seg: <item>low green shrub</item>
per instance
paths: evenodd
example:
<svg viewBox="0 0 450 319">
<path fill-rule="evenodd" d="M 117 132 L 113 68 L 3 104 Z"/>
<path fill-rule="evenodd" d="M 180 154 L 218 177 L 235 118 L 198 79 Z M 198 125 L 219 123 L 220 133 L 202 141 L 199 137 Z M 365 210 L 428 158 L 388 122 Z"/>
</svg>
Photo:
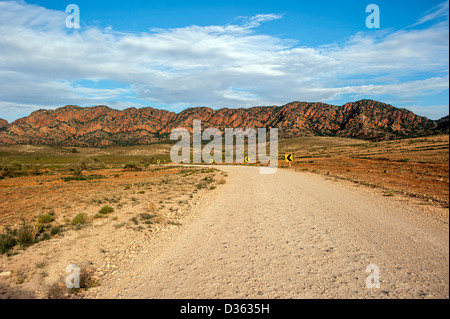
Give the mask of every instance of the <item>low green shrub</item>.
<svg viewBox="0 0 450 319">
<path fill-rule="evenodd" d="M 65 177 L 61 178 L 66 182 L 73 181 L 84 181 L 101 179 L 105 179 L 106 177 L 107 176 L 99 175 L 91 175 L 87 176 L 73 176 Z"/>
<path fill-rule="evenodd" d="M 47 224 L 53 221 L 54 219 L 54 217 L 53 216 L 49 214 L 44 214 L 46 215 L 42 215 L 38 217 L 38 223 L 45 224 Z"/>
<path fill-rule="evenodd" d="M 128 169 L 139 170 L 140 166 L 140 163 L 136 161 L 132 161 L 125 163 L 124 168 L 124 169 Z"/>
<path fill-rule="evenodd" d="M 72 225 L 82 225 L 86 223 L 87 219 L 87 217 L 85 213 L 78 213 L 72 220 Z"/>
<path fill-rule="evenodd" d="M 24 223 L 21 228 L 18 229 L 17 234 L 17 243 L 22 247 L 27 247 L 34 243 L 37 234 L 36 227 Z"/>
<path fill-rule="evenodd" d="M 104 206 L 100 209 L 98 213 L 101 214 L 108 214 L 113 212 L 114 210 L 114 208 L 108 205 Z"/>
<path fill-rule="evenodd" d="M 26 173 L 22 168 L 22 163 L 21 163 L 17 161 L 10 161 L 0 167 L 1 171 L 2 171 L 1 176 L 6 177 L 16 177 L 24 175 L 26 175 Z"/>
<path fill-rule="evenodd" d="M 50 231 L 51 236 L 54 236 L 58 234 L 62 231 L 60 226 L 54 226 L 56 227 L 52 227 Z"/>
<path fill-rule="evenodd" d="M 4 234 L 0 234 L 0 253 L 3 254 L 7 253 L 11 248 L 15 246 L 17 242 L 13 232 L 8 229 L 7 229 L 5 233 Z"/>
</svg>

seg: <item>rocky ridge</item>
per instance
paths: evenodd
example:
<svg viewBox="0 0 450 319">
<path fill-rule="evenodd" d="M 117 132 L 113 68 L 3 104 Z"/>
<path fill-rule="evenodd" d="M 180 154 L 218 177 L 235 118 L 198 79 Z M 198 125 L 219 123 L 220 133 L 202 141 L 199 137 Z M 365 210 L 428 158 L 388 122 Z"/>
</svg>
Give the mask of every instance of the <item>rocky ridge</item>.
<svg viewBox="0 0 450 319">
<path fill-rule="evenodd" d="M 225 108 L 216 110 L 206 107 L 198 107 L 186 109 L 179 113 L 149 107 L 118 110 L 104 106 L 82 107 L 69 105 L 53 110 L 38 110 L 25 117 L 10 123 L 0 119 L 0 144 L 36 144 L 70 146 L 82 146 L 101 147 L 115 145 L 134 145 L 154 143 L 168 140 L 171 130 L 182 127 L 192 131 L 193 120 L 202 120 L 202 128 L 215 127 L 222 131 L 226 128 L 279 128 L 279 137 L 284 138 L 303 136 L 334 136 L 358 138 L 372 140 L 384 140 L 418 136 L 440 132 L 448 132 L 448 116 L 437 121 L 417 115 L 410 111 L 372 100 L 362 100 L 339 106 L 322 103 L 294 102 L 281 106 L 267 106 L 235 109 Z"/>
</svg>

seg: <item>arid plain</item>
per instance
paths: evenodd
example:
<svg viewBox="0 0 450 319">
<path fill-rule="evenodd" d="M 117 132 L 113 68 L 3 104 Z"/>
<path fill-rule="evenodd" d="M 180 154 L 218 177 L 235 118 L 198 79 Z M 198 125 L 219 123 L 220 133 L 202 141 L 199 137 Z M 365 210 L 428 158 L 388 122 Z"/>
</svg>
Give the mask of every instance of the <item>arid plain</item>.
<svg viewBox="0 0 450 319">
<path fill-rule="evenodd" d="M 169 243 L 172 248 L 191 231 L 209 233 L 204 223 L 213 202 L 236 185 L 236 170 L 220 165 L 191 167 L 171 164 L 169 158 L 170 144 L 156 144 L 148 146 L 84 148 L 14 145 L 0 147 L 3 177 L 0 181 L 2 254 L 0 258 L 0 298 L 78 298 L 131 296 L 118 283 L 131 280 L 133 262 L 141 264 L 168 253 Z M 418 212 L 414 220 L 429 218 L 434 226 L 448 229 L 449 138 L 447 134 L 426 137 L 378 142 L 373 142 L 344 138 L 322 137 L 305 137 L 279 140 L 279 157 L 280 173 L 307 177 L 309 181 L 318 179 L 315 183 L 334 183 L 357 190 L 359 196 L 364 193 L 375 194 L 374 202 L 395 202 L 402 207 L 416 207 L 410 212 Z M 240 293 L 232 294 L 230 289 L 216 296 L 239 297 L 382 297 L 441 297 L 447 295 L 449 290 L 436 281 L 439 290 L 433 293 L 433 288 L 404 290 L 376 295 L 346 292 L 342 296 L 333 287 L 329 295 L 318 292 L 320 287 L 303 296 L 308 289 L 277 292 L 278 287 L 274 276 L 271 290 L 264 294 L 263 281 L 259 280 L 254 292 L 239 278 Z M 82 289 L 67 289 L 65 285 L 66 266 L 76 264 L 82 268 Z M 293 165 L 289 169 L 283 158 L 288 152 L 294 155 Z M 276 219 L 267 220 L 266 231 L 277 230 Z M 391 213 L 383 209 L 383 214 L 395 220 L 400 209 L 394 208 Z M 217 291 L 205 290 L 205 294 L 198 293 L 194 297 L 214 297 Z M 254 212 L 240 211 L 235 217 L 253 216 Z M 255 232 L 251 225 L 241 220 L 249 233 Z M 231 264 L 248 270 L 248 265 L 243 260 L 241 264 Z M 292 219 L 291 212 L 281 219 L 285 223 Z M 131 297 L 146 297 L 146 289 L 142 288 L 142 294 Z M 272 207 L 273 212 L 281 216 L 284 212 Z M 296 188 L 294 181 L 290 182 L 288 191 Z M 344 247 L 333 246 L 332 250 L 341 251 Z M 183 297 L 182 290 L 172 295 Z M 258 164 L 240 164 L 244 168 Z M 284 177 L 276 183 L 285 183 Z M 227 229 L 234 225 L 221 225 Z M 395 283 L 395 277 L 390 277 L 390 281 Z M 275 187 L 287 188 L 284 184 Z"/>
</svg>

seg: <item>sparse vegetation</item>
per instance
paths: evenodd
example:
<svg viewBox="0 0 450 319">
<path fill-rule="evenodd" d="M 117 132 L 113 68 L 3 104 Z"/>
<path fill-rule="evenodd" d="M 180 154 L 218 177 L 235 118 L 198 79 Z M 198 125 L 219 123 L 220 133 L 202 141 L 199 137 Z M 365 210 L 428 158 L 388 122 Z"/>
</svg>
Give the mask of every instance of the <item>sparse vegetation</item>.
<svg viewBox="0 0 450 319">
<path fill-rule="evenodd" d="M 98 280 L 94 275 L 94 271 L 92 269 L 85 267 L 80 267 L 79 272 L 79 288 L 65 288 L 69 294 L 76 294 L 80 292 L 82 290 L 86 290 L 90 288 L 98 286 L 100 284 Z"/>
<path fill-rule="evenodd" d="M 77 175 L 75 176 L 63 177 L 63 179 L 65 182 L 74 181 L 82 181 L 95 180 L 108 178 L 105 176 L 99 175 L 81 176 Z"/>
<path fill-rule="evenodd" d="M 135 170 L 139 170 L 140 168 L 140 163 L 136 161 L 132 161 L 125 163 L 124 168 L 124 169 Z"/>
<path fill-rule="evenodd" d="M 24 220 L 19 228 L 12 230 L 7 226 L 3 234 L 0 234 L 0 254 L 10 253 L 8 252 L 17 245 L 23 249 L 40 241 L 49 240 L 52 236 L 56 235 L 62 231 L 61 227 L 59 226 L 52 227 L 51 224 L 54 220 L 54 213 L 47 213 L 49 214 L 40 215 L 37 219 L 36 223 L 26 222 Z M 45 232 L 51 228 L 50 233 Z"/>
<path fill-rule="evenodd" d="M 155 232 L 170 225 L 179 225 L 188 203 L 202 199 L 198 194 L 227 183 L 227 174 L 213 169 L 176 166 L 150 166 L 152 160 L 142 159 L 143 152 L 136 148 L 123 148 L 87 149 L 80 147 L 75 154 L 65 148 L 63 156 L 56 152 L 23 154 L 4 153 L 3 160 L 0 165 L 0 176 L 4 177 L 0 191 L 2 201 L 9 204 L 0 208 L 7 218 L 1 220 L 0 241 L 0 253 L 9 255 L 29 253 L 34 243 L 50 240 L 41 246 L 49 248 L 54 236 L 58 236 L 57 242 L 66 243 L 66 231 L 88 227 L 95 229 L 110 228 L 121 234 L 136 229 Z M 394 200 L 406 192 L 423 194 L 423 196 L 438 195 L 441 185 L 448 185 L 448 137 L 434 137 L 403 141 L 392 141 L 375 143 L 345 139 L 319 138 L 305 139 L 295 152 L 295 160 L 303 159 L 292 164 L 295 169 L 339 176 L 358 181 L 358 185 L 364 185 L 377 188 L 376 192 Z M 68 174 L 68 167 L 75 165 L 83 158 L 91 158 L 77 177 L 73 170 Z M 129 161 L 138 161 L 139 167 L 146 167 L 146 163 L 150 163 L 147 168 L 138 172 L 131 167 L 123 169 Z M 448 191 L 442 191 L 438 199 L 432 199 L 447 208 Z M 19 220 L 23 216 L 28 217 L 27 227 L 23 227 Z M 109 215 L 109 219 L 90 223 L 91 218 L 102 218 Z M 403 192 L 400 182 L 412 188 Z M 111 207 L 115 213 L 110 212 L 102 211 L 105 206 Z M 2 146 L 0 149 L 13 150 L 12 146 Z M 384 187 L 383 179 L 389 181 L 388 189 Z M 319 143 L 329 143 L 325 150 Z M 413 180 L 420 182 L 408 184 L 404 182 Z M 280 155 L 284 144 L 283 140 L 280 145 Z M 9 179 L 26 175 L 30 177 Z M 100 162 L 107 163 L 102 169 Z M 78 237 L 84 237 L 83 230 Z M 280 165 L 285 164 L 280 157 Z M 13 225 L 15 229 L 6 228 Z M 294 140 L 288 143 L 298 143 Z"/>
<path fill-rule="evenodd" d="M 100 209 L 98 213 L 101 214 L 105 215 L 113 212 L 114 210 L 114 208 L 110 206 L 106 205 L 107 206 L 104 206 Z"/>
<path fill-rule="evenodd" d="M 36 175 L 40 174 L 39 170 L 34 168 L 34 167 L 29 166 L 28 169 L 25 169 L 23 164 L 20 162 L 16 160 L 12 161 L 8 160 L 6 162 L 0 163 L 0 179 L 3 179 L 7 177 L 12 178 L 21 176 L 32 175 Z"/>
<path fill-rule="evenodd" d="M 52 227 L 50 232 L 51 236 L 54 236 L 60 233 L 62 230 L 60 226 L 56 226 Z"/>
<path fill-rule="evenodd" d="M 64 154 L 77 154 L 78 159 L 68 166 L 73 173 L 71 176 L 64 176 L 67 172 L 67 166 L 47 166 L 46 177 L 35 182 L 40 187 L 34 190 L 46 190 L 45 193 L 50 195 L 48 202 L 43 206 L 41 201 L 34 201 L 40 205 L 33 209 L 41 211 L 34 222 L 29 220 L 13 230 L 6 227 L 0 235 L 0 250 L 2 254 L 18 253 L 15 248 L 25 248 L 41 241 L 47 241 L 67 230 L 73 229 L 79 230 L 90 221 L 86 212 L 73 213 L 73 208 L 82 205 L 93 205 L 104 204 L 90 218 L 94 219 L 106 217 L 118 208 L 128 204 L 139 207 L 143 205 L 144 211 L 129 220 L 136 225 L 135 229 L 143 229 L 142 225 L 151 228 L 152 225 L 161 224 L 165 225 L 177 223 L 166 217 L 163 210 L 177 211 L 173 206 L 165 207 L 165 201 L 158 199 L 161 211 L 158 211 L 154 202 L 145 203 L 145 199 L 139 197 L 134 194 L 143 194 L 156 191 L 158 195 L 170 199 L 165 195 L 166 190 L 156 187 L 154 191 L 152 186 L 180 185 L 175 176 L 183 170 L 183 175 L 187 173 L 187 179 L 182 181 L 185 185 L 195 185 L 200 182 L 206 188 L 214 189 L 216 185 L 209 185 L 215 181 L 212 174 L 207 176 L 202 174 L 216 172 L 215 170 L 207 169 L 190 168 L 186 170 L 182 167 L 152 167 L 146 172 L 156 174 L 153 180 L 143 176 L 143 181 L 136 181 L 136 177 L 124 171 L 120 174 L 115 174 L 93 171 L 97 169 L 106 170 L 103 161 L 104 157 L 84 157 L 82 148 L 75 153 L 65 149 Z M 66 191 L 69 187 L 73 189 L 79 186 L 64 186 L 54 181 L 95 181 L 99 186 L 92 183 L 83 184 L 82 190 L 100 187 L 108 175 L 122 177 L 115 184 L 122 188 L 117 190 L 112 194 L 97 193 L 90 191 L 95 197 L 83 199 L 78 196 L 76 202 L 70 201 L 71 192 L 65 194 L 64 203 L 58 207 L 53 204 L 59 202 L 50 198 L 62 190 Z M 29 165 L 9 160 L 2 162 L 1 168 L 11 171 L 11 166 L 16 170 L 22 170 Z M 56 218 L 54 210 L 63 210 L 63 214 L 60 218 L 64 221 L 62 225 L 55 224 Z M 122 227 L 127 223 L 115 216 L 112 220 L 120 222 L 113 225 L 116 229 Z M 44 155 L 32 156 L 32 161 L 49 161 Z M 129 196 L 121 194 L 122 190 L 137 189 Z M 179 205 L 184 205 L 185 200 L 180 199 L 176 201 Z M 91 171 L 90 175 L 82 175 L 86 171 Z M 134 163 L 125 167 L 131 168 L 135 167 Z M 186 198 L 192 198 L 192 194 L 187 193 Z M 39 194 L 40 199 L 49 195 Z M 21 209 L 27 209 L 28 205 L 24 205 Z M 123 180 L 129 183 L 123 185 Z M 31 193 L 28 198 L 34 198 Z M 151 158 L 144 161 L 150 162 Z M 120 167 L 124 167 L 128 161 Z M 201 172 L 202 176 L 196 174 Z M 114 203 L 114 207 L 109 203 Z M 80 171 L 76 172 L 77 167 Z"/>
<path fill-rule="evenodd" d="M 324 175 L 328 172 L 335 178 L 354 181 L 361 185 L 365 185 L 370 187 L 395 191 L 397 195 L 401 194 L 444 204 L 449 202 L 448 183 L 449 179 L 448 170 L 448 153 L 449 139 L 448 134 L 439 136 L 374 142 L 343 138 L 321 137 L 302 137 L 283 140 L 279 142 L 280 165 L 287 166 L 282 156 L 286 153 L 294 153 L 294 159 L 293 168 L 298 171 L 308 171 Z"/>
<path fill-rule="evenodd" d="M 389 190 L 387 190 L 383 192 L 383 196 L 390 197 L 391 197 L 395 196 L 395 191 Z"/>
<path fill-rule="evenodd" d="M 94 270 L 90 268 L 86 267 L 80 267 L 79 272 L 79 288 L 67 288 L 66 283 L 58 282 L 53 284 L 50 288 L 47 294 L 47 298 L 52 299 L 66 299 L 78 294 L 82 291 L 88 290 L 90 288 L 95 287 L 100 285 L 98 278 L 94 274 Z"/>
<path fill-rule="evenodd" d="M 131 221 L 136 225 L 140 224 L 139 223 L 138 219 L 136 218 L 138 217 L 133 217 L 129 220 Z"/>
<path fill-rule="evenodd" d="M 17 241 L 15 237 L 15 233 L 9 229 L 6 229 L 6 231 L 4 234 L 0 234 L 0 253 L 3 254 L 7 253 L 8 251 L 16 245 Z"/>
<path fill-rule="evenodd" d="M 141 219 L 146 220 L 150 219 L 154 217 L 155 217 L 155 215 L 151 215 L 147 213 L 142 213 L 139 215 Z"/>
<path fill-rule="evenodd" d="M 69 166 L 69 170 L 72 171 L 73 175 L 77 177 L 81 176 L 83 171 L 88 170 L 86 171 L 90 171 L 96 169 L 101 169 L 106 167 L 105 163 L 101 161 L 97 158 L 83 158 L 77 163 L 73 163 L 73 164 Z"/>
<path fill-rule="evenodd" d="M 202 182 L 196 185 L 197 190 L 198 189 L 201 189 L 206 188 L 207 184 L 206 186 L 206 183 Z"/>
<path fill-rule="evenodd" d="M 38 223 L 45 224 L 47 224 L 53 221 L 54 220 L 54 216 L 50 214 L 46 214 L 44 215 L 40 215 L 38 218 Z"/>
<path fill-rule="evenodd" d="M 16 279 L 16 284 L 19 285 L 23 284 L 27 279 L 28 278 L 27 273 L 24 268 L 21 268 L 17 270 L 15 275 Z"/>
<path fill-rule="evenodd" d="M 17 243 L 23 248 L 27 247 L 34 243 L 37 234 L 37 230 L 35 226 L 26 223 L 22 223 L 24 224 L 18 229 L 17 234 Z"/>
<path fill-rule="evenodd" d="M 86 223 L 87 219 L 87 215 L 84 213 L 78 213 L 72 220 L 72 225 L 82 225 Z"/>
</svg>

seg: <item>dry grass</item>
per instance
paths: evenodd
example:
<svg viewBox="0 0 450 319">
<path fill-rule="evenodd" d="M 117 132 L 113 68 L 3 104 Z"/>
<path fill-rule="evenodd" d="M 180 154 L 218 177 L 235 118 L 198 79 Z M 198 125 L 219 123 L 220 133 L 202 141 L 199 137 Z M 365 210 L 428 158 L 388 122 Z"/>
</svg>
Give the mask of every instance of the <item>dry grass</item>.
<svg viewBox="0 0 450 319">
<path fill-rule="evenodd" d="M 370 142 L 351 139 L 323 137 L 296 138 L 279 142 L 279 150 L 281 165 L 287 168 L 287 163 L 281 158 L 286 153 L 294 153 L 293 169 L 300 171 L 308 171 L 327 175 L 368 185 L 373 185 L 389 190 L 394 194 L 399 193 L 421 198 L 448 205 L 449 199 L 449 135 L 444 135 L 391 141 L 375 142 Z"/>
<path fill-rule="evenodd" d="M 15 177 L 0 179 L 0 263 L 3 269 L 11 270 L 13 275 L 9 277 L 0 278 L 0 294 L 7 296 L 16 292 L 22 294 L 39 290 L 43 293 L 50 287 L 48 298 L 78 298 L 79 294 L 71 294 L 56 275 L 68 276 L 64 273 L 66 265 L 72 263 L 81 264 L 86 263 L 97 269 L 104 266 L 102 261 L 109 251 L 124 251 L 132 241 L 159 235 L 160 231 L 181 226 L 181 222 L 192 205 L 192 201 L 197 201 L 201 192 L 210 192 L 209 187 L 199 191 L 195 186 L 203 182 L 216 187 L 220 172 L 206 168 L 189 168 L 186 175 L 186 168 L 181 166 L 161 166 L 149 164 L 139 171 L 110 166 L 82 173 L 105 176 L 101 179 L 64 181 L 63 178 L 71 174 L 67 169 L 53 168 L 43 175 Z M 43 256 L 51 256 L 52 261 L 43 263 Z M 22 268 L 30 264 L 41 266 Z M 21 276 L 16 276 L 18 269 L 25 269 L 20 271 Z M 16 289 L 18 284 L 21 288 L 20 292 Z"/>
</svg>

